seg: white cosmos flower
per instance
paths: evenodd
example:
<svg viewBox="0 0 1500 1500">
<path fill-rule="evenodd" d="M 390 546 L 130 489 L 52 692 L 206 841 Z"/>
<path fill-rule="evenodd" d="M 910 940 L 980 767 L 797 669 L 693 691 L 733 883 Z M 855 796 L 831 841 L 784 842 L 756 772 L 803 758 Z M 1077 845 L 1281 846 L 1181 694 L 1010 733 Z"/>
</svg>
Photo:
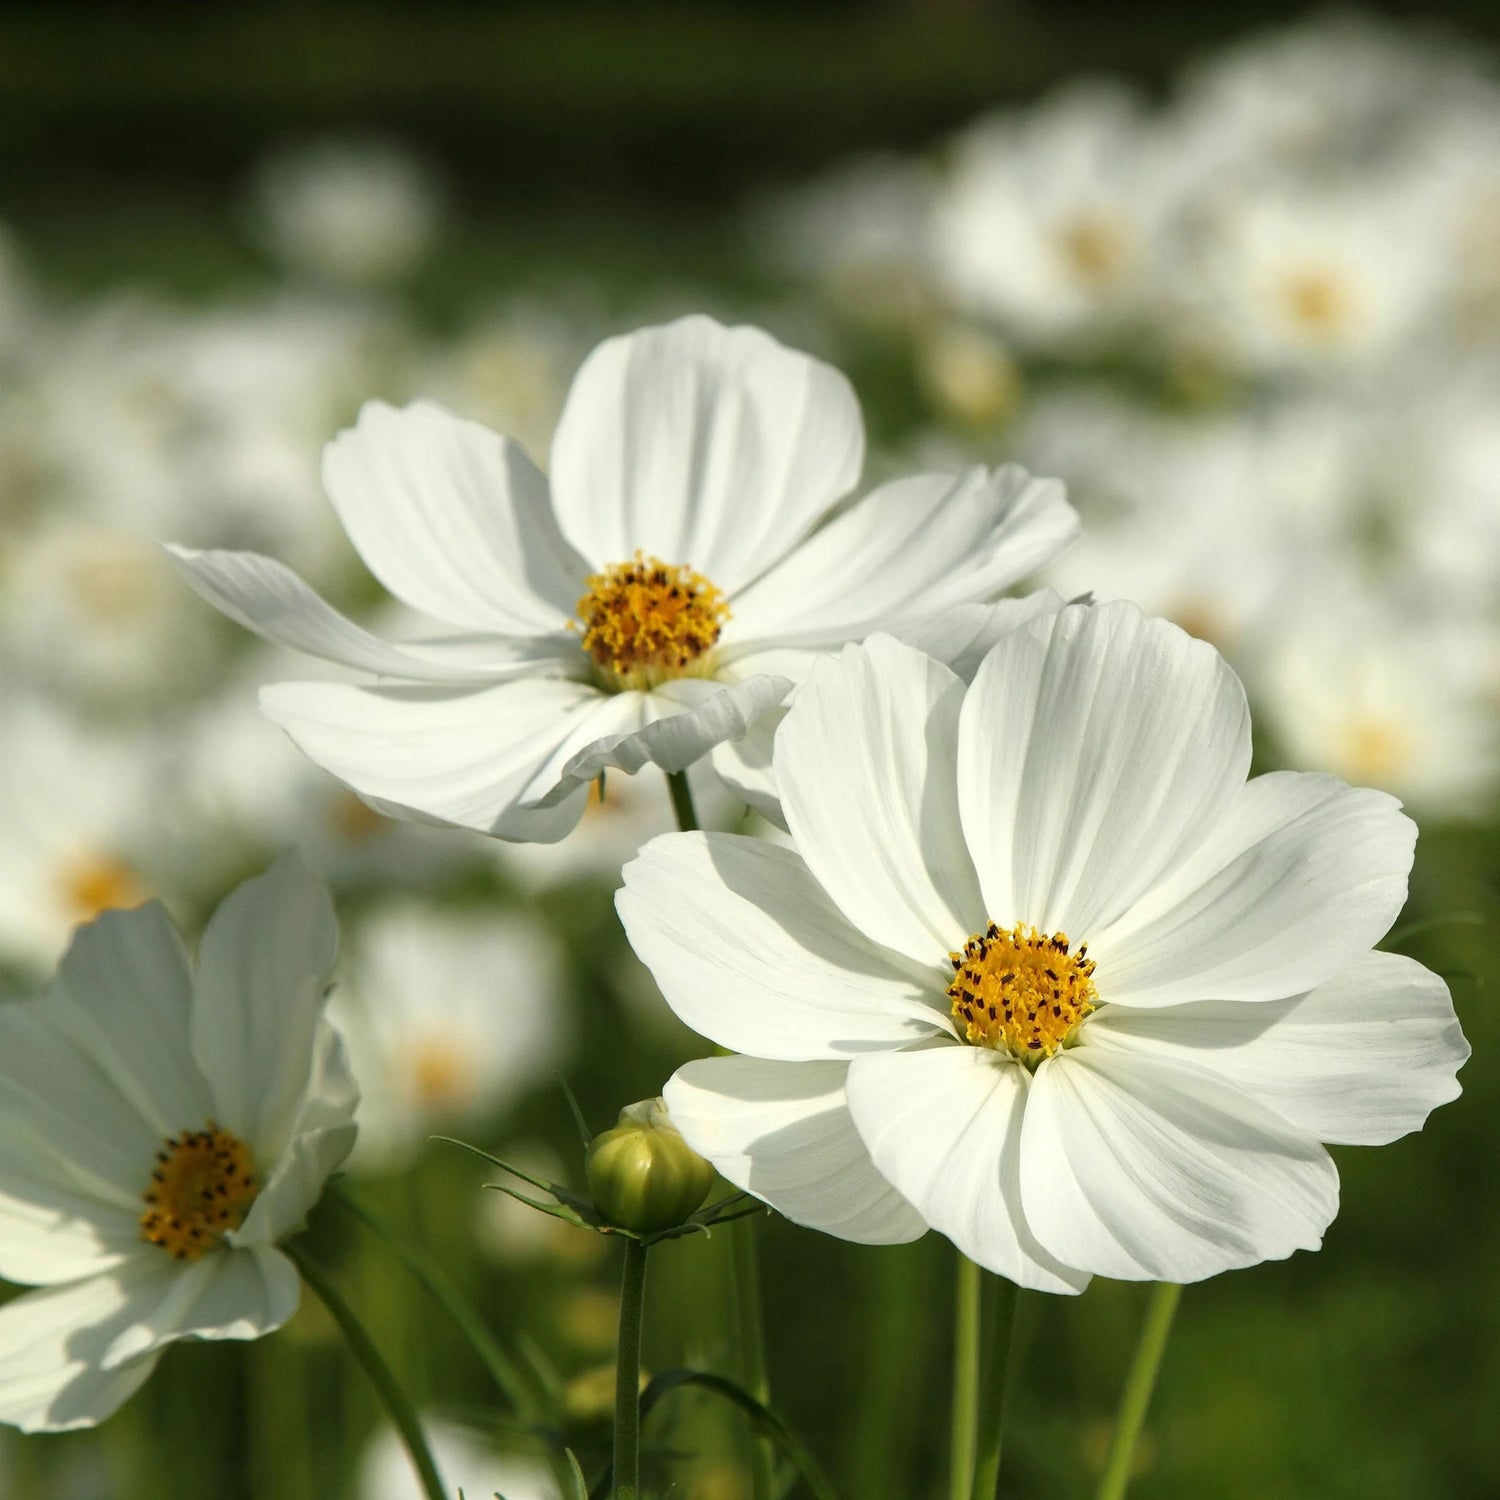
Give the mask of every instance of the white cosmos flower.
<svg viewBox="0 0 1500 1500">
<path fill-rule="evenodd" d="M 220 609 L 270 639 L 361 671 L 357 683 L 281 683 L 262 691 L 262 706 L 310 756 L 383 812 L 463 826 L 515 840 L 556 841 L 579 821 L 591 782 L 604 768 L 682 770 L 780 702 L 792 684 L 776 668 L 779 651 L 825 649 L 995 595 L 1060 550 L 1077 526 L 1059 484 L 1033 479 L 1016 466 L 898 479 L 818 528 L 818 523 L 857 481 L 865 446 L 859 404 L 843 375 L 755 330 L 693 317 L 603 342 L 575 377 L 553 444 L 551 484 L 514 443 L 425 403 L 398 411 L 376 402 L 325 452 L 324 484 L 356 548 L 391 592 L 447 629 L 446 638 L 398 647 L 372 637 L 332 610 L 285 567 L 255 554 L 173 550 L 192 585 Z"/>
<path fill-rule="evenodd" d="M 327 1178 L 353 1145 L 356 1092 L 338 1036 L 322 1015 L 337 933 L 328 895 L 295 856 L 286 856 L 226 899 L 206 928 L 195 966 L 159 905 L 105 915 L 78 933 L 51 987 L 37 999 L 0 1006 L 0 1276 L 39 1288 L 0 1307 L 0 1420 L 30 1431 L 87 1427 L 107 1417 L 146 1380 L 167 1343 L 180 1338 L 251 1339 L 282 1325 L 298 1306 L 299 1278 L 275 1244 L 299 1228 Z"/>
<path fill-rule="evenodd" d="M 935 1226 L 976 1262 L 1031 1288 L 1076 1292 L 1091 1275 L 1188 1281 L 1317 1245 L 1337 1206 L 1337 1173 L 1320 1141 L 1378 1143 L 1406 1133 L 1458 1090 L 1453 1075 L 1467 1053 L 1443 982 L 1406 958 L 1370 950 L 1403 905 L 1415 831 L 1392 798 L 1320 775 L 1280 773 L 1249 780 L 1250 727 L 1242 687 L 1211 647 L 1120 602 L 1041 611 L 990 647 L 970 684 L 934 659 L 881 635 L 822 664 L 793 704 L 776 743 L 776 772 L 794 849 L 728 835 L 665 835 L 628 867 L 618 904 L 631 940 L 681 1019 L 736 1055 L 688 1063 L 663 1091 L 681 1133 L 726 1176 L 798 1221 L 855 1241 L 899 1242 Z"/>
<path fill-rule="evenodd" d="M 437 1466 L 454 1493 L 476 1500 L 498 1495 L 507 1500 L 560 1500 L 557 1486 L 546 1463 L 531 1455 L 502 1452 L 478 1432 L 447 1419 L 423 1413 L 423 1428 Z M 382 1427 L 369 1442 L 360 1463 L 356 1494 L 359 1500 L 424 1500 L 425 1494 L 404 1443 L 394 1428 Z"/>
</svg>

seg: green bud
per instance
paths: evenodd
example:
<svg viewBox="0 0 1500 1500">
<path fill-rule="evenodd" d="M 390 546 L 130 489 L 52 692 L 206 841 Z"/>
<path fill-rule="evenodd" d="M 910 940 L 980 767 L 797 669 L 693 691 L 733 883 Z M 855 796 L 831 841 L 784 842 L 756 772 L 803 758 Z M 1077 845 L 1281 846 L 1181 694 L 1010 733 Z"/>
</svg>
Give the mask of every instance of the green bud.
<svg viewBox="0 0 1500 1500">
<path fill-rule="evenodd" d="M 659 1098 L 638 1102 L 622 1110 L 615 1127 L 596 1136 L 587 1149 L 586 1164 L 588 1183 L 596 1207 L 611 1224 L 642 1234 L 656 1233 L 683 1224 L 707 1197 L 715 1175 L 712 1166 L 692 1150 L 671 1122 L 664 1102 Z"/>
</svg>

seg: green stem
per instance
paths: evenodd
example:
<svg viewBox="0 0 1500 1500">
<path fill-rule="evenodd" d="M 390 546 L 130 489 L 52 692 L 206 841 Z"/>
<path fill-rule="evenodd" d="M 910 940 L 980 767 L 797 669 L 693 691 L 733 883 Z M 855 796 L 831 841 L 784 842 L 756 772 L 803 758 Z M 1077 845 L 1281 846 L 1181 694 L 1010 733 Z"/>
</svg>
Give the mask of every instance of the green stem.
<svg viewBox="0 0 1500 1500">
<path fill-rule="evenodd" d="M 1145 1419 L 1182 1288 L 1173 1283 L 1159 1283 L 1153 1286 L 1140 1336 L 1121 1396 L 1114 1432 L 1096 1500 L 1123 1500 L 1129 1484 L 1135 1448 Z"/>
<path fill-rule="evenodd" d="M 640 1364 L 646 1271 L 646 1247 L 636 1239 L 626 1239 L 617 1352 L 615 1419 L 613 1452 L 614 1500 L 636 1500 L 639 1494 Z"/>
<path fill-rule="evenodd" d="M 973 1500 L 1000 1500 L 999 1476 L 1010 1392 L 1014 1389 L 1016 1369 L 1020 1361 L 1021 1343 L 1015 1336 L 1022 1290 L 1002 1276 L 984 1277 L 982 1326 L 983 1332 L 982 1369 L 980 1388 L 978 1448 L 971 1495 Z"/>
<path fill-rule="evenodd" d="M 981 1341 L 981 1272 L 979 1267 L 959 1252 L 955 1290 L 953 1373 L 952 1378 L 950 1500 L 970 1500 L 977 1456 Z"/>
<path fill-rule="evenodd" d="M 384 1220 L 350 1195 L 337 1183 L 328 1192 L 381 1239 L 461 1331 L 498 1386 L 523 1420 L 535 1420 L 543 1415 L 543 1404 L 515 1363 L 511 1361 L 470 1304 L 434 1259 L 396 1233 Z"/>
<path fill-rule="evenodd" d="M 756 1221 L 750 1220 L 727 1227 L 736 1338 L 738 1346 L 741 1380 L 745 1388 L 762 1405 L 769 1405 L 769 1378 L 765 1344 Z M 774 1493 L 774 1452 L 768 1439 L 761 1433 L 751 1433 L 752 1500 L 770 1500 Z"/>
<path fill-rule="evenodd" d="M 427 1500 L 447 1500 L 447 1493 L 433 1458 L 415 1408 L 353 1310 L 324 1268 L 295 1240 L 281 1247 L 297 1266 L 304 1280 L 313 1288 L 338 1325 L 353 1356 L 371 1382 L 408 1450 Z"/>
<path fill-rule="evenodd" d="M 667 779 L 675 816 L 680 831 L 695 831 L 699 826 L 686 771 L 667 773 Z"/>
</svg>

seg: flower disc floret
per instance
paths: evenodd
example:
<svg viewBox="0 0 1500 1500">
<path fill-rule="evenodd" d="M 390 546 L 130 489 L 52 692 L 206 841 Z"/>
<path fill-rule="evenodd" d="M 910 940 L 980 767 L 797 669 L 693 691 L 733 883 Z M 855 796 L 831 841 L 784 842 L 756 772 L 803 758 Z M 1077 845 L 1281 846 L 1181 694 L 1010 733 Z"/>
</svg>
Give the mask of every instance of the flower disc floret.
<svg viewBox="0 0 1500 1500">
<path fill-rule="evenodd" d="M 710 581 L 688 566 L 669 564 L 637 551 L 632 561 L 614 564 L 585 579 L 587 590 L 576 606 L 583 626 L 582 646 L 613 688 L 643 689 L 677 677 L 704 674 L 709 663 L 704 659 L 717 642 L 729 612 L 724 596 Z"/>
<path fill-rule="evenodd" d="M 983 932 L 970 937 L 962 951 L 948 954 L 956 975 L 947 992 L 955 1019 L 969 1044 L 1007 1051 L 1032 1068 L 1070 1044 L 1080 1023 L 1098 1004 L 1092 978 L 1095 966 L 1087 956 L 1087 943 L 1072 954 L 1066 932 L 1044 935 L 1024 925 L 1002 930 L 992 921 Z"/>
<path fill-rule="evenodd" d="M 250 1150 L 242 1140 L 208 1120 L 204 1128 L 167 1138 L 157 1155 L 150 1186 L 143 1195 L 147 1208 L 140 1218 L 142 1237 L 179 1260 L 192 1261 L 221 1243 L 224 1236 L 241 1226 L 260 1187 Z"/>
</svg>

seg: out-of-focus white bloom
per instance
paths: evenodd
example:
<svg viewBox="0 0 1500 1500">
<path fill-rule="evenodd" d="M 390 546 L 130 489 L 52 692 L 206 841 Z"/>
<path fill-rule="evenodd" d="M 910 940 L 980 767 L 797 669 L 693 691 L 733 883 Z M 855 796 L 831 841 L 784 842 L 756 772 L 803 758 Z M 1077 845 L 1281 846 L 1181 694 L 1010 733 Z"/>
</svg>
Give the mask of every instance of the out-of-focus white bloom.
<svg viewBox="0 0 1500 1500">
<path fill-rule="evenodd" d="M 256 176 L 254 203 L 262 233 L 274 250 L 294 267 L 338 281 L 367 284 L 391 279 L 411 270 L 429 251 L 441 224 L 443 195 L 431 168 L 410 151 L 390 142 L 369 139 L 316 141 L 285 148 L 264 162 Z"/>
<path fill-rule="evenodd" d="M 164 853 L 154 819 L 166 765 L 161 743 L 154 736 L 109 734 L 43 702 L 11 697 L 0 710 L 0 858 L 0 963 L 43 972 L 56 962 L 74 928 L 108 909 L 136 906 L 159 893 L 156 887 Z"/>
<path fill-rule="evenodd" d="M 1367 161 L 1397 147 L 1415 117 L 1432 109 L 1434 102 L 1478 86 L 1472 60 L 1408 28 L 1384 24 L 1372 18 L 1344 15 L 1318 18 L 1253 37 L 1220 52 L 1187 74 L 1174 124 L 1183 135 L 1193 139 L 1211 177 L 1281 179 Z"/>
<path fill-rule="evenodd" d="M 429 1134 L 474 1128 L 513 1102 L 559 1061 L 567 1031 L 562 1014 L 560 956 L 545 929 L 520 914 L 466 914 L 408 900 L 382 905 L 352 930 L 344 975 L 329 1012 L 345 1036 L 363 1095 L 358 1164 L 378 1169 L 397 1164 L 421 1146 Z"/>
<path fill-rule="evenodd" d="M 458 337 L 433 348 L 415 362 L 408 389 L 421 392 L 456 413 L 506 434 L 528 452 L 545 452 L 561 414 L 571 374 L 588 347 L 568 321 L 540 308 L 518 305 L 472 319 Z"/>
<path fill-rule="evenodd" d="M 338 932 L 327 894 L 294 856 L 288 856 L 226 899 L 207 926 L 194 967 L 160 905 L 106 914 L 77 934 L 50 989 L 39 998 L 0 1007 L 0 1275 L 39 1288 L 0 1307 L 0 1419 L 29 1431 L 88 1427 L 106 1418 L 142 1384 L 169 1343 L 179 1339 L 252 1339 L 281 1326 L 297 1308 L 301 1284 L 293 1264 L 275 1246 L 300 1228 L 328 1177 L 353 1145 L 356 1093 L 337 1034 L 322 1015 Z"/>
<path fill-rule="evenodd" d="M 1022 371 L 1006 346 L 991 334 L 975 326 L 948 321 L 926 330 L 917 347 L 918 375 L 927 395 L 940 414 L 979 432 L 993 432 L 1012 418 L 1021 399 Z"/>
<path fill-rule="evenodd" d="M 844 314 L 863 323 L 906 323 L 923 310 L 930 299 L 926 289 L 926 228 L 937 183 L 935 170 L 918 159 L 879 154 L 843 163 L 823 176 L 755 207 L 748 228 L 757 256 L 777 258 L 793 272 L 818 282 Z"/>
<path fill-rule="evenodd" d="M 1254 372 L 1355 372 L 1389 360 L 1430 330 L 1444 287 L 1445 268 L 1437 250 L 1431 193 L 1420 185 L 1365 176 L 1298 187 L 1278 184 L 1263 191 L 1231 190 L 1204 220 L 1193 253 L 1183 259 L 1174 278 L 1177 335 L 1189 349 Z"/>
<path fill-rule="evenodd" d="M 157 543 L 148 537 L 64 512 L 12 537 L 0 552 L 0 658 L 12 680 L 90 705 L 126 710 L 159 702 L 201 688 L 215 661 L 222 633 L 205 627 L 200 614 L 185 607 L 169 561 Z"/>
<path fill-rule="evenodd" d="M 1296 600 L 1286 600 L 1266 641 L 1256 678 L 1258 697 L 1287 762 L 1297 767 L 1327 769 L 1348 780 L 1393 792 L 1422 813 L 1471 816 L 1488 811 L 1500 777 L 1500 638 L 1491 617 L 1452 613 L 1435 595 L 1419 601 L 1385 595 L 1326 570 L 1307 581 Z"/>
<path fill-rule="evenodd" d="M 1090 345 L 1118 333 L 1145 313 L 1162 262 L 1182 191 L 1181 163 L 1172 141 L 1158 132 L 1135 98 L 1114 85 L 1075 85 L 1024 114 L 1008 113 L 981 120 L 960 137 L 932 214 L 931 253 L 937 283 L 959 307 L 998 320 L 1007 332 L 1026 344 L 1048 346 Z"/>
<path fill-rule="evenodd" d="M 1360 523 L 1362 418 L 1331 401 L 1285 403 L 1260 412 L 1169 415 L 1093 390 L 1061 393 L 1037 404 L 1013 435 L 1026 460 L 1057 466 L 1088 520 L 1078 544 L 1046 569 L 1046 581 L 1067 599 L 1088 591 L 1101 599 L 1129 598 L 1213 643 L 1243 669 L 1280 595 L 1298 573 L 1337 553 Z"/>
<path fill-rule="evenodd" d="M 423 1413 L 422 1424 L 436 1464 L 451 1495 L 463 1494 L 467 1500 L 488 1500 L 498 1494 L 506 1500 L 562 1500 L 548 1465 L 536 1457 L 502 1452 L 472 1429 Z M 425 1494 L 403 1442 L 393 1428 L 382 1428 L 372 1438 L 361 1460 L 357 1484 L 359 1500 L 424 1500 Z"/>
<path fill-rule="evenodd" d="M 1057 483 L 1034 479 L 1015 465 L 889 482 L 819 526 L 859 477 L 865 444 L 858 400 L 839 372 L 754 330 L 694 317 L 603 342 L 578 371 L 553 443 L 550 483 L 516 445 L 427 403 L 397 411 L 376 402 L 326 451 L 324 483 L 358 550 L 396 596 L 457 635 L 398 647 L 371 636 L 331 609 L 290 570 L 257 554 L 174 550 L 191 585 L 228 615 L 274 641 L 360 671 L 356 683 L 280 683 L 262 691 L 261 703 L 309 754 L 379 810 L 523 841 L 557 841 L 580 820 L 591 783 L 605 768 L 683 770 L 780 703 L 794 684 L 787 665 L 879 627 L 897 628 L 1001 592 L 1071 541 L 1077 520 Z"/>
<path fill-rule="evenodd" d="M 682 1067 L 663 1092 L 681 1134 L 726 1176 L 797 1221 L 853 1241 L 895 1243 L 937 1227 L 975 1262 L 1030 1288 L 1078 1292 L 1091 1275 L 1187 1282 L 1316 1246 L 1337 1208 L 1337 1173 L 1321 1142 L 1381 1144 L 1420 1127 L 1430 1110 L 1459 1092 L 1454 1075 L 1468 1053 L 1443 981 L 1405 957 L 1371 951 L 1404 903 L 1416 830 L 1391 797 L 1319 775 L 1274 773 L 1248 780 L 1251 726 L 1242 688 L 1214 650 L 1125 603 L 1044 609 L 996 641 L 970 681 L 882 634 L 821 663 L 793 702 L 776 742 L 776 777 L 795 850 L 731 835 L 667 834 L 628 867 L 618 906 L 630 938 L 680 1018 L 734 1055 Z"/>
</svg>

